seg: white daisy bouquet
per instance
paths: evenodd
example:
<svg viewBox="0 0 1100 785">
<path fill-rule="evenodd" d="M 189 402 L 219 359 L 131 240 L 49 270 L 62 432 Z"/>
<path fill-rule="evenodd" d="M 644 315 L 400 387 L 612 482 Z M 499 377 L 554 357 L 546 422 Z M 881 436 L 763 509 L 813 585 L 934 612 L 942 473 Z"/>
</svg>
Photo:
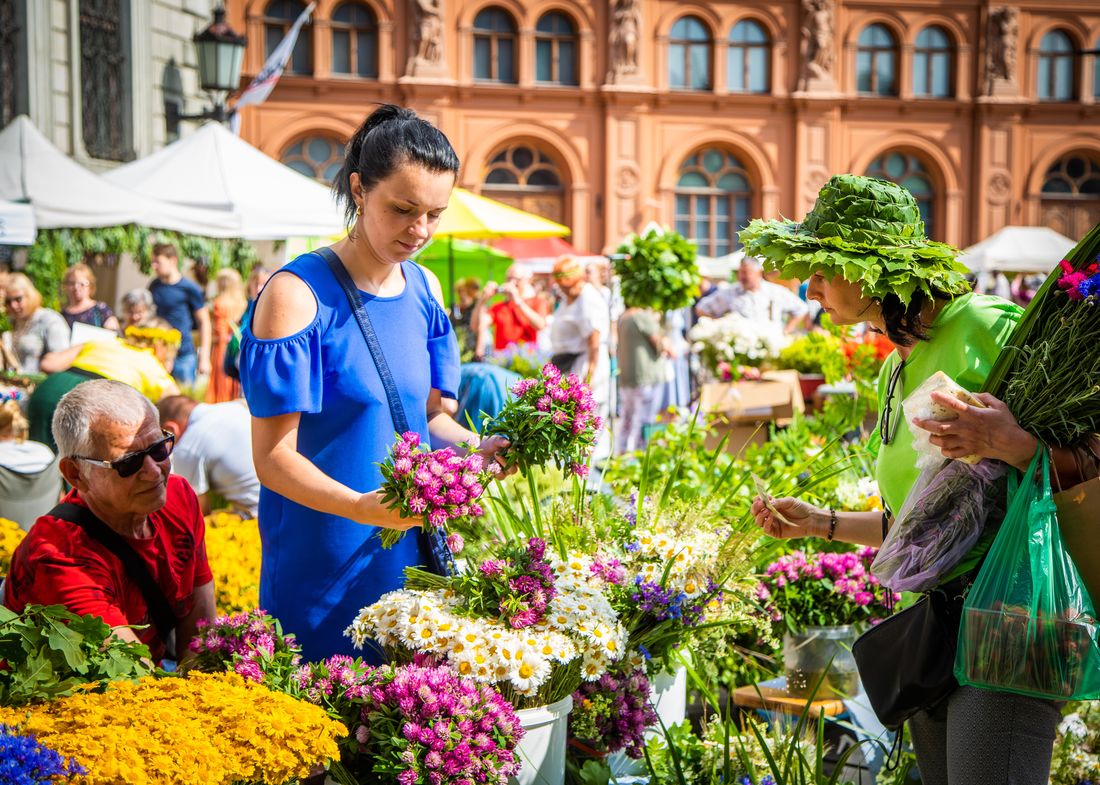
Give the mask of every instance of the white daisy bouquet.
<svg viewBox="0 0 1100 785">
<path fill-rule="evenodd" d="M 533 537 L 525 546 L 503 548 L 500 558 L 487 560 L 476 569 L 454 577 L 444 577 L 410 568 L 406 570 L 406 589 L 385 594 L 378 602 L 364 608 L 345 632 L 359 648 L 375 639 L 395 661 L 410 661 L 417 655 L 434 655 L 456 673 L 486 684 L 493 684 L 519 708 L 551 704 L 573 693 L 582 682 L 597 680 L 626 653 L 627 632 L 601 588 L 556 576 L 545 556 L 545 543 Z"/>
<path fill-rule="evenodd" d="M 571 550 L 565 558 L 550 558 L 558 585 L 582 587 L 605 592 L 628 632 L 628 648 L 653 661 L 653 671 L 694 635 L 720 627 L 760 627 L 766 620 L 756 620 L 752 608 L 753 581 L 748 538 L 724 526 L 714 526 L 702 513 L 678 507 L 664 513 L 645 501 L 633 505 L 610 526 L 591 539 L 604 543 L 595 554 Z"/>
<path fill-rule="evenodd" d="M 780 352 L 790 344 L 791 340 L 784 332 L 781 324 L 767 320 L 753 321 L 734 313 L 717 318 L 701 317 L 687 334 L 692 343 L 692 351 L 698 354 L 705 368 L 719 381 L 733 381 L 740 378 L 742 366 L 759 367 L 777 358 Z"/>
</svg>

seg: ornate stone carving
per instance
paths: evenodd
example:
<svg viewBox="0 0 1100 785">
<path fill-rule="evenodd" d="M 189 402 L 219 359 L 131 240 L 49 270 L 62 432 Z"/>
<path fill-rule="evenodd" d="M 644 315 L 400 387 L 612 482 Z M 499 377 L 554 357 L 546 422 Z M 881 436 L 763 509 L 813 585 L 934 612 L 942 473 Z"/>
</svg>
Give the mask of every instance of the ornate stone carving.
<svg viewBox="0 0 1100 785">
<path fill-rule="evenodd" d="M 642 24 L 640 0 L 612 0 L 608 82 L 616 82 L 640 75 L 639 60 L 639 52 Z"/>
<path fill-rule="evenodd" d="M 802 0 L 801 51 L 801 72 L 799 82 L 799 90 L 807 92 L 813 91 L 832 90 L 835 86 L 832 73 L 834 62 L 834 11 L 833 0 Z"/>
<path fill-rule="evenodd" d="M 984 74 L 984 94 L 989 96 L 1015 91 L 1017 59 L 1018 9 L 1013 7 L 991 8 L 988 20 L 988 30 Z"/>
<path fill-rule="evenodd" d="M 639 189 L 641 178 L 640 169 L 636 163 L 632 161 L 622 161 L 619 165 L 615 176 L 616 188 L 616 195 L 622 198 L 630 197 L 636 195 Z"/>
<path fill-rule="evenodd" d="M 1001 205 L 1007 202 L 1011 198 L 1012 190 L 1012 180 L 1008 171 L 1004 170 L 996 170 L 990 176 L 986 187 L 987 197 L 987 202 L 992 205 Z"/>
<path fill-rule="evenodd" d="M 410 54 L 407 72 L 409 76 L 426 75 L 438 75 L 445 72 L 444 48 L 443 0 L 410 0 L 413 24 L 410 25 Z"/>
</svg>

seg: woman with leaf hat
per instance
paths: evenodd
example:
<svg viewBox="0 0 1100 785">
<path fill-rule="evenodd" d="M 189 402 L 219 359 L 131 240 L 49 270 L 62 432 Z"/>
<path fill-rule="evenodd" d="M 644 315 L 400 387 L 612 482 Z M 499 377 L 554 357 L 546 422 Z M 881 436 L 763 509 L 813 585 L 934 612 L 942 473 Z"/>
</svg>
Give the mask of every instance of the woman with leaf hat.
<svg viewBox="0 0 1100 785">
<path fill-rule="evenodd" d="M 739 235 L 747 254 L 761 257 L 784 277 L 809 280 L 808 293 L 838 325 L 864 323 L 887 335 L 898 348 L 883 364 L 878 383 L 879 423 L 868 445 L 876 457 L 876 475 L 886 508 L 898 511 L 919 476 L 911 429 L 901 426 L 901 399 L 936 372 L 943 372 L 969 391 L 979 389 L 1022 314 L 1019 307 L 1002 299 L 971 293 L 953 248 L 926 238 L 916 199 L 903 187 L 887 181 L 852 175 L 837 175 L 823 187 L 813 208 L 802 222 L 754 220 Z M 968 687 L 955 687 L 949 666 L 941 681 L 944 698 L 913 701 L 905 710 L 924 785 L 956 785 L 960 783 L 1047 783 L 1053 741 L 1061 713 L 1055 702 Z M 1022 429 L 1004 403 L 985 393 L 976 396 L 986 408 L 973 407 L 938 392 L 932 398 L 959 416 L 949 423 L 915 419 L 947 459 L 975 455 L 1027 470 L 1038 440 Z M 768 535 L 783 538 L 814 536 L 873 546 L 881 546 L 891 521 L 887 514 L 827 511 L 793 498 L 756 499 L 751 507 L 756 521 Z M 944 576 L 939 588 L 958 605 L 996 533 L 988 532 Z M 927 682 L 916 680 L 928 673 L 897 673 L 892 676 L 900 694 Z M 926 640 L 899 641 L 899 651 L 930 648 Z M 894 667 L 885 650 L 880 668 Z M 953 645 L 951 633 L 942 643 Z"/>
</svg>

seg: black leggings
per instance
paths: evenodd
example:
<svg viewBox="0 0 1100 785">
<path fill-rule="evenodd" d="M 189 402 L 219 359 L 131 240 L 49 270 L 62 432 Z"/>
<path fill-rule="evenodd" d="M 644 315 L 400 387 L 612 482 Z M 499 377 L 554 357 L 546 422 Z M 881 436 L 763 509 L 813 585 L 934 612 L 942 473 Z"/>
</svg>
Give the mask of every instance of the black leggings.
<svg viewBox="0 0 1100 785">
<path fill-rule="evenodd" d="M 919 713 L 908 722 L 923 785 L 1047 785 L 1056 730 L 1061 718 L 1062 703 L 963 686 L 957 689 L 932 711 Z"/>
</svg>

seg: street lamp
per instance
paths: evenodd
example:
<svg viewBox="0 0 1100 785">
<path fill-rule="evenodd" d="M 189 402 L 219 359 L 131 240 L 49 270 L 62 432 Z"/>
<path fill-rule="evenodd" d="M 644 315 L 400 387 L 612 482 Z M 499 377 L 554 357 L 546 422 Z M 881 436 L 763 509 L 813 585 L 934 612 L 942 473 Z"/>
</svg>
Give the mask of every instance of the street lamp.
<svg viewBox="0 0 1100 785">
<path fill-rule="evenodd" d="M 183 114 L 181 101 L 165 101 L 166 124 L 169 136 L 178 136 L 180 121 L 213 119 L 218 122 L 224 122 L 228 116 L 225 103 L 229 93 L 238 89 L 246 38 L 233 31 L 225 21 L 224 7 L 217 7 L 213 13 L 213 22 L 192 38 L 197 50 L 200 88 L 210 94 L 213 106 L 199 114 Z"/>
</svg>

